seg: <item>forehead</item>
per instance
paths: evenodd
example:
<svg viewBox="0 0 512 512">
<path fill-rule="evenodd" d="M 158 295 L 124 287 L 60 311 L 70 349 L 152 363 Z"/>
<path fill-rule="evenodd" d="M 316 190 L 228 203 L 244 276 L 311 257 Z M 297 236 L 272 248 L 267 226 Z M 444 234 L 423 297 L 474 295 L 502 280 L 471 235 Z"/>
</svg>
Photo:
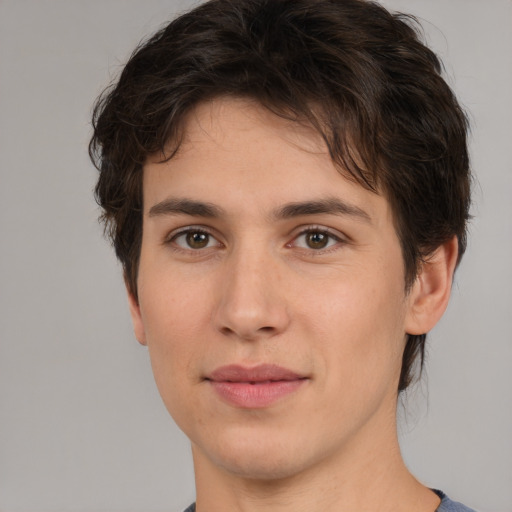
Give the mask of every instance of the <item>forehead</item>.
<svg viewBox="0 0 512 512">
<path fill-rule="evenodd" d="M 184 121 L 182 142 L 176 154 L 168 162 L 163 162 L 162 155 L 151 155 L 144 168 L 144 199 L 146 213 L 150 205 L 163 200 L 169 195 L 204 199 L 213 198 L 215 202 L 227 207 L 236 205 L 246 210 L 256 202 L 262 207 L 274 208 L 281 203 L 287 203 L 337 197 L 366 211 L 372 218 L 388 220 L 389 210 L 386 198 L 364 188 L 346 175 L 332 160 L 322 136 L 311 126 L 278 116 L 262 106 L 256 101 L 246 99 L 220 98 L 197 105 Z"/>
<path fill-rule="evenodd" d="M 302 150 L 314 154 L 327 154 L 327 148 L 319 133 L 308 123 L 295 119 L 293 115 L 278 114 L 260 104 L 256 99 L 232 97 L 219 97 L 209 101 L 200 103 L 185 117 L 183 142 L 180 148 L 180 153 L 192 149 L 198 144 L 205 144 L 206 138 L 227 149 L 231 144 L 236 142 L 233 138 L 233 128 L 241 139 L 248 135 L 253 139 L 254 144 L 272 137 L 281 142 L 285 142 Z"/>
</svg>

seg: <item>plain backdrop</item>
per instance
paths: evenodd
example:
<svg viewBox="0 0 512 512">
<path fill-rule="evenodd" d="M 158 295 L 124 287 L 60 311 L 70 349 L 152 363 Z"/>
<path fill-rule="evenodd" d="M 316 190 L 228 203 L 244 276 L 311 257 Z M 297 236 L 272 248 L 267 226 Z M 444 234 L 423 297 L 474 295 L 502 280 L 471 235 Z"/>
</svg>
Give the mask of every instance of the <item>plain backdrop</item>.
<svg viewBox="0 0 512 512">
<path fill-rule="evenodd" d="M 177 511 L 194 499 L 193 473 L 187 440 L 167 415 L 154 385 L 145 348 L 138 345 L 132 333 L 119 267 L 97 221 L 98 211 L 91 194 L 97 174 L 87 158 L 91 106 L 99 91 L 116 76 L 137 42 L 192 3 L 184 0 L 0 0 L 0 425 L 0 512 L 125 512 Z M 387 7 L 415 14 L 423 21 L 427 39 L 445 61 L 447 78 L 470 113 L 472 125 L 472 162 L 476 178 L 469 248 L 458 273 L 449 312 L 430 336 L 426 378 L 402 400 L 400 427 L 405 460 L 422 481 L 484 512 L 512 512 L 512 185 L 512 2 L 508 0 L 385 0 Z"/>
</svg>

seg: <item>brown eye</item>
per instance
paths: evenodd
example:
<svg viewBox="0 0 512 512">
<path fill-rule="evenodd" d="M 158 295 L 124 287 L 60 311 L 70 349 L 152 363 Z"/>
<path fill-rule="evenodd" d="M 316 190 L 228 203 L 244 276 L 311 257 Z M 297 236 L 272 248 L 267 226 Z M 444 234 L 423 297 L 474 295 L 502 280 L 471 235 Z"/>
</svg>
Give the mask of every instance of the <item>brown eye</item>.
<svg viewBox="0 0 512 512">
<path fill-rule="evenodd" d="M 210 237 L 208 233 L 195 231 L 191 231 L 186 234 L 186 244 L 192 249 L 200 249 L 204 248 L 208 246 L 210 241 Z"/>
<path fill-rule="evenodd" d="M 330 236 L 321 232 L 313 231 L 305 234 L 305 241 L 308 247 L 312 249 L 323 249 L 328 245 Z"/>
<path fill-rule="evenodd" d="M 170 244 L 185 250 L 192 250 L 196 251 L 216 247 L 220 247 L 221 245 L 216 238 L 206 231 L 205 231 L 191 227 L 192 228 L 185 229 L 172 237 L 169 241 Z"/>
<path fill-rule="evenodd" d="M 326 230 L 311 228 L 305 230 L 295 238 L 289 246 L 304 249 L 319 251 L 343 244 L 343 240 L 338 236 Z"/>
</svg>

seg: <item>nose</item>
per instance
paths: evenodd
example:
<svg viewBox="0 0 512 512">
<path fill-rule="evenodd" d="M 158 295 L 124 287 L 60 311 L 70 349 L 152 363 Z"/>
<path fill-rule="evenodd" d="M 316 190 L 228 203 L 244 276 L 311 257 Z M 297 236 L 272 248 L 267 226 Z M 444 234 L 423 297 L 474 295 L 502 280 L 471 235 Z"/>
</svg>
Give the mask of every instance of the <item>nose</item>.
<svg viewBox="0 0 512 512">
<path fill-rule="evenodd" d="M 224 335 L 244 340 L 254 340 L 273 337 L 285 331 L 290 321 L 282 272 L 278 261 L 269 254 L 262 251 L 246 250 L 239 250 L 226 259 L 218 292 L 218 298 L 213 320 L 217 329 Z"/>
</svg>

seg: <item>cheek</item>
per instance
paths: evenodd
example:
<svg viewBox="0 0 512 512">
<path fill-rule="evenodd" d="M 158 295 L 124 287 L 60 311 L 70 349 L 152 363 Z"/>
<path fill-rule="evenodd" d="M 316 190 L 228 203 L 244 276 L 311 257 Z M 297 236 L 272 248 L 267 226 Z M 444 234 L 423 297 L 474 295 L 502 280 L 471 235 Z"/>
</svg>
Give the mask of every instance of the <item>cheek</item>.
<svg viewBox="0 0 512 512">
<path fill-rule="evenodd" d="M 321 372 L 334 380 L 343 380 L 351 389 L 382 385 L 395 377 L 400 368 L 405 335 L 404 329 L 405 307 L 403 289 L 400 282 L 382 279 L 378 282 L 368 276 L 353 275 L 352 279 L 344 280 L 324 288 L 324 293 L 309 296 L 302 306 L 304 317 L 308 315 L 308 336 L 315 340 L 321 355 L 321 362 L 327 369 Z"/>
<path fill-rule="evenodd" d="M 191 330 L 199 329 L 204 312 L 207 298 L 211 296 L 205 286 L 208 280 L 197 278 L 190 278 L 177 272 L 172 272 L 168 262 L 162 262 L 157 259 L 155 261 L 151 260 L 140 270 L 139 279 L 139 297 L 146 333 L 153 344 L 167 344 L 170 338 L 178 338 L 191 334 Z"/>
<path fill-rule="evenodd" d="M 202 293 L 190 286 L 177 285 L 176 280 L 151 279 L 152 286 L 141 286 L 139 293 L 142 319 L 145 327 L 146 339 L 156 384 L 164 401 L 170 412 L 175 401 L 189 384 L 199 381 L 198 370 L 194 363 L 204 350 L 205 336 L 205 322 L 209 316 L 206 310 L 205 298 L 210 294 Z"/>
</svg>

